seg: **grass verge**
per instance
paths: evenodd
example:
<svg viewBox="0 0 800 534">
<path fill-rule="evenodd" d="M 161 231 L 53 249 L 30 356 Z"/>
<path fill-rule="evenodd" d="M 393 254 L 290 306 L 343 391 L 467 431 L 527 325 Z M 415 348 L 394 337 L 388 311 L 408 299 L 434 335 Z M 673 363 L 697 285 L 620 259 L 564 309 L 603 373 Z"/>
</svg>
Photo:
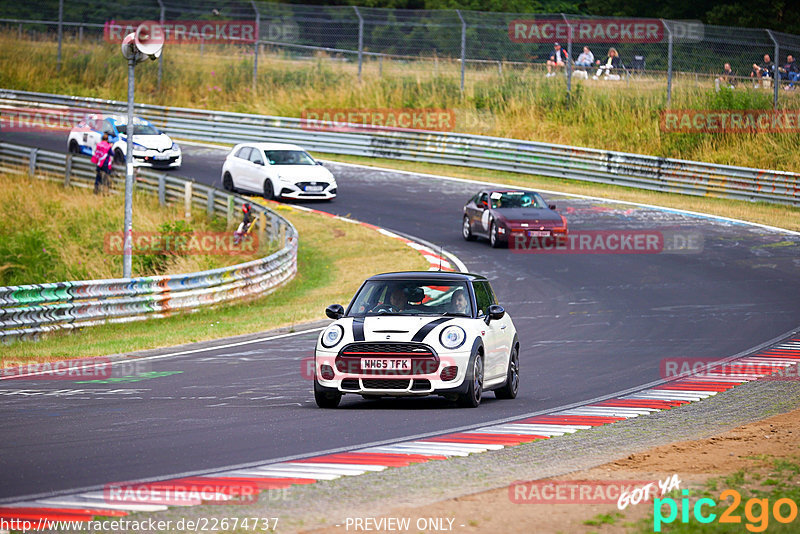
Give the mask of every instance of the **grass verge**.
<svg viewBox="0 0 800 534">
<path fill-rule="evenodd" d="M 492 171 L 473 168 L 396 160 L 343 155 L 314 154 L 321 159 L 415 172 L 483 181 L 498 182 L 529 188 L 592 196 L 614 200 L 633 202 L 686 210 L 726 217 L 793 230 L 800 231 L 800 207 L 757 202 L 708 197 L 702 197 L 642 190 L 620 186 L 600 184 L 498 171 Z"/>
<path fill-rule="evenodd" d="M 250 333 L 322 319 L 325 306 L 336 302 L 346 304 L 365 277 L 380 272 L 396 270 L 427 270 L 430 264 L 415 251 L 398 240 L 389 238 L 365 227 L 282 206 L 277 209 L 296 226 L 300 235 L 298 258 L 298 272 L 294 280 L 273 293 L 256 300 L 159 319 L 123 324 L 112 324 L 93 327 L 77 333 L 58 333 L 49 335 L 37 342 L 18 342 L 2 347 L 2 359 L 16 361 L 45 361 L 123 353 Z"/>
<path fill-rule="evenodd" d="M 65 188 L 55 182 L 10 174 L 0 174 L 0 286 L 8 286 L 72 280 L 121 278 L 123 258 L 120 247 L 114 247 L 114 239 L 121 243 L 121 230 L 123 226 L 124 195 L 95 196 L 91 190 L 79 187 Z M 144 191 L 137 191 L 134 196 L 135 232 L 175 236 L 189 232 L 219 232 L 227 237 L 226 220 L 221 218 L 207 219 L 204 209 L 194 209 L 190 222 L 185 220 L 183 205 L 174 204 L 162 207 L 155 196 Z M 132 260 L 134 276 L 144 276 L 202 271 L 249 261 L 268 254 L 268 248 L 255 253 L 238 254 L 233 255 L 179 254 L 156 251 L 134 255 Z"/>
</svg>

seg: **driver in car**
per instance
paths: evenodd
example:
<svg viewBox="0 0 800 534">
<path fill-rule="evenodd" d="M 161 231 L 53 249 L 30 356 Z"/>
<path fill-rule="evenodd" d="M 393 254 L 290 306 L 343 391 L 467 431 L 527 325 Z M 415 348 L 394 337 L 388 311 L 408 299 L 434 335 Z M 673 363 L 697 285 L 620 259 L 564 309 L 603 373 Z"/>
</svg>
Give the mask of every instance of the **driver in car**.
<svg viewBox="0 0 800 534">
<path fill-rule="evenodd" d="M 390 298 L 390 302 L 393 309 L 397 311 L 403 311 L 407 305 L 407 301 L 405 293 L 402 288 L 396 288 L 391 294 Z"/>
<path fill-rule="evenodd" d="M 466 297 L 466 295 L 463 289 L 457 289 L 453 294 L 451 298 L 451 302 L 450 311 L 453 313 L 458 313 L 462 314 L 469 315 L 469 303 Z"/>
</svg>

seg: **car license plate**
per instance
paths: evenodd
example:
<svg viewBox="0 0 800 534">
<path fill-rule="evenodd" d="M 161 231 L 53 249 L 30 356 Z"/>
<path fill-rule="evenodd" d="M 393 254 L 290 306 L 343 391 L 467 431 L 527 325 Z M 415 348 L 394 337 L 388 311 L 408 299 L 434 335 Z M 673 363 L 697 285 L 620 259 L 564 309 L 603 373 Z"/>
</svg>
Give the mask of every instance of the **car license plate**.
<svg viewBox="0 0 800 534">
<path fill-rule="evenodd" d="M 167 155 L 155 155 L 154 158 L 156 160 L 167 160 L 171 157 Z"/>
<path fill-rule="evenodd" d="M 322 187 L 324 186 L 305 186 L 304 190 L 307 192 L 322 192 L 324 188 Z"/>
<path fill-rule="evenodd" d="M 411 359 L 362 359 L 361 364 L 362 370 L 390 370 L 411 371 Z"/>
<path fill-rule="evenodd" d="M 548 237 L 552 234 L 551 233 L 550 231 L 543 231 L 540 230 L 536 231 L 528 231 L 528 236 L 533 237 Z"/>
</svg>

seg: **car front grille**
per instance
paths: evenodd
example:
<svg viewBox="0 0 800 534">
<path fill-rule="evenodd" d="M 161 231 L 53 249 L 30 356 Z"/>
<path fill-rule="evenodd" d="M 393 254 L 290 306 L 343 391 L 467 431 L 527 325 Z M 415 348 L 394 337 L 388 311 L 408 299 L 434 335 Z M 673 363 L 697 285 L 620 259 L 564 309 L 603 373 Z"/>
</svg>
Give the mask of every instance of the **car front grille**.
<svg viewBox="0 0 800 534">
<path fill-rule="evenodd" d="M 429 380 L 425 379 L 414 379 L 412 384 L 411 391 L 426 391 L 431 389 L 431 384 Z"/>
<path fill-rule="evenodd" d="M 429 347 L 425 345 L 417 343 L 387 342 L 365 342 L 360 343 L 354 343 L 346 345 L 339 354 L 350 356 L 356 355 L 360 356 L 367 355 L 382 355 L 387 354 L 397 355 L 403 352 L 402 356 L 418 357 L 430 356 L 434 354 L 433 350 Z"/>
<path fill-rule="evenodd" d="M 349 378 L 347 379 L 343 379 L 341 383 L 341 388 L 345 390 L 352 390 L 356 391 L 360 389 L 359 380 L 354 378 Z"/>
<path fill-rule="evenodd" d="M 336 360 L 336 366 L 339 373 L 391 376 L 425 375 L 435 373 L 439 366 L 439 359 L 433 349 L 423 344 L 417 343 L 387 342 L 348 343 L 338 354 Z M 363 369 L 362 364 L 362 359 L 387 359 L 385 358 L 410 360 L 410 369 Z"/>
<path fill-rule="evenodd" d="M 330 184 L 326 182 L 298 182 L 294 184 L 297 187 L 301 190 L 304 191 L 306 186 L 319 186 L 323 187 L 323 190 L 329 186 Z"/>
<path fill-rule="evenodd" d="M 405 379 L 365 379 L 361 379 L 365 389 L 399 390 L 406 390 L 409 386 L 409 380 Z"/>
</svg>

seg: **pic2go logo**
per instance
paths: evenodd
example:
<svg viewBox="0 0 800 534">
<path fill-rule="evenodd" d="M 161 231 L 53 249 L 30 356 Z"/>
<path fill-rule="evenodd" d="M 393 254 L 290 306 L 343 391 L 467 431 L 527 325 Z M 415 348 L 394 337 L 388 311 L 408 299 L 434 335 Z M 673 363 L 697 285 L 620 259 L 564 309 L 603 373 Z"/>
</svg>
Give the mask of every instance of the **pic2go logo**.
<svg viewBox="0 0 800 534">
<path fill-rule="evenodd" d="M 654 498 L 654 515 L 653 522 L 654 532 L 662 532 L 662 524 L 671 524 L 676 520 L 679 512 L 681 513 L 681 523 L 687 524 L 690 520 L 690 507 L 697 522 L 705 524 L 712 523 L 718 516 L 703 507 L 714 508 L 717 504 L 712 498 L 702 498 L 697 500 L 693 506 L 689 503 L 688 490 L 683 489 L 680 507 L 676 500 L 671 498 Z M 797 504 L 789 498 L 783 498 L 776 500 L 771 508 L 769 499 L 763 498 L 750 498 L 745 502 L 744 513 L 746 519 L 745 528 L 751 532 L 762 532 L 768 529 L 770 514 L 780 523 L 787 524 L 792 522 L 797 518 L 798 512 Z M 721 503 L 731 497 L 732 501 L 719 518 L 718 523 L 742 524 L 742 517 L 735 513 L 742 501 L 740 493 L 736 490 L 727 489 L 721 492 L 719 498 Z M 668 516 L 664 516 L 664 506 L 668 507 Z"/>
</svg>

